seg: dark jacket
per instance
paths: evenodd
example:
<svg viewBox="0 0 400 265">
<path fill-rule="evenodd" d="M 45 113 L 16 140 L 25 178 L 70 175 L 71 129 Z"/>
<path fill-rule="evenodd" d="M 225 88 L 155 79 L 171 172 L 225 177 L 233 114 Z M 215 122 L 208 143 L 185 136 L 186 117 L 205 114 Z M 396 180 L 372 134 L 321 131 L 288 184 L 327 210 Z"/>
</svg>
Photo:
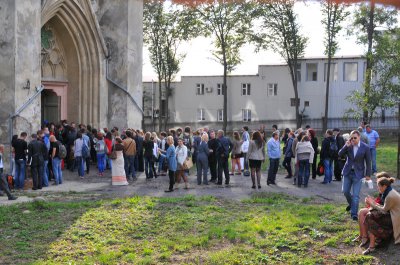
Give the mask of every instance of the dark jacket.
<svg viewBox="0 0 400 265">
<path fill-rule="evenodd" d="M 209 152 L 208 144 L 205 142 L 200 142 L 197 147 L 197 159 L 204 159 L 208 160 L 208 156 Z"/>
<path fill-rule="evenodd" d="M 285 158 L 289 157 L 293 157 L 292 145 L 294 140 L 294 138 L 293 137 L 289 137 L 287 140 L 286 144 L 285 145 L 285 151 L 284 156 Z"/>
<path fill-rule="evenodd" d="M 330 143 L 335 141 L 334 137 L 332 136 L 324 138 L 324 139 L 322 143 L 320 156 L 320 160 L 330 159 L 334 159 L 329 155 L 330 146 Z"/>
<path fill-rule="evenodd" d="M 134 139 L 136 144 L 137 154 L 143 154 L 143 144 L 144 140 L 143 137 L 139 136 L 138 136 L 134 137 Z"/>
<path fill-rule="evenodd" d="M 150 140 L 146 141 L 143 142 L 144 153 L 144 157 L 148 158 L 152 158 L 153 156 L 154 142 Z"/>
<path fill-rule="evenodd" d="M 315 155 L 318 154 L 318 141 L 317 137 L 312 137 L 310 141 L 314 150 L 314 153 Z"/>
<path fill-rule="evenodd" d="M 214 161 L 218 158 L 216 158 L 217 151 L 219 144 L 217 139 L 215 138 L 208 141 L 208 146 L 209 150 L 211 150 L 214 152 L 210 152 L 209 155 L 209 161 Z"/>
<path fill-rule="evenodd" d="M 43 156 L 44 152 L 47 152 L 47 149 L 43 142 L 42 142 L 38 140 L 33 140 L 29 143 L 28 148 L 28 163 L 32 166 L 30 167 L 35 167 L 41 165 L 43 165 L 44 161 L 44 157 Z"/>
<path fill-rule="evenodd" d="M 345 144 L 345 139 L 344 141 L 343 135 L 342 137 L 339 133 L 336 137 L 336 141 L 338 149 L 339 150 L 341 150 Z M 339 158 L 340 160 L 340 158 L 344 159 L 346 158 L 345 155 L 344 156 L 340 156 L 336 157 Z"/>
<path fill-rule="evenodd" d="M 233 147 L 233 143 L 231 141 L 228 137 L 220 137 L 222 138 L 218 138 L 219 145 L 217 149 L 217 158 L 228 158 L 230 153 L 231 152 Z"/>
<path fill-rule="evenodd" d="M 367 176 L 371 176 L 371 156 L 369 147 L 366 143 L 360 142 L 360 146 L 358 149 L 355 158 L 353 151 L 353 145 L 349 146 L 345 145 L 343 147 L 339 152 L 339 156 L 347 155 L 347 159 L 344 167 L 342 172 L 343 176 L 348 176 L 353 168 L 354 172 L 357 178 L 361 179 Z"/>
</svg>

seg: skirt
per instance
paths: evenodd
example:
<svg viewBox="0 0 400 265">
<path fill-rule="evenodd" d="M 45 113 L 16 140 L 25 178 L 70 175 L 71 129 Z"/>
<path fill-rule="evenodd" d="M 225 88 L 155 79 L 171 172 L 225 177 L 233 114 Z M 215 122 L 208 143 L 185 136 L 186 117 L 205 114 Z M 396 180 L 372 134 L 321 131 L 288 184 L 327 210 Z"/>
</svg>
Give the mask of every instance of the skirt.
<svg viewBox="0 0 400 265">
<path fill-rule="evenodd" d="M 117 157 L 112 163 L 112 185 L 118 186 L 123 185 L 127 185 L 129 184 L 127 181 L 124 166 L 124 160 L 122 151 L 116 151 Z"/>
<path fill-rule="evenodd" d="M 373 234 L 376 238 L 384 240 L 385 239 L 392 237 L 393 233 L 393 229 L 391 217 L 390 213 L 383 213 L 377 210 L 370 210 L 370 211 L 366 216 L 365 223 L 366 221 L 368 232 Z"/>
<path fill-rule="evenodd" d="M 262 161 L 260 160 L 255 160 L 249 159 L 249 167 L 251 168 L 260 169 L 261 167 L 261 165 Z"/>
</svg>

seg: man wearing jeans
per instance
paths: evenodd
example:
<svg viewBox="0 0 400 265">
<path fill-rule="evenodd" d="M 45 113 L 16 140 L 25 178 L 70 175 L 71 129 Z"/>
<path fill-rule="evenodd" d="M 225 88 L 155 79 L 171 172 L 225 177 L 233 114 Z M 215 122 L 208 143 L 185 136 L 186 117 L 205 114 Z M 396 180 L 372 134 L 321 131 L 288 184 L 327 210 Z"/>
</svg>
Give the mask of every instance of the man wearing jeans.
<svg viewBox="0 0 400 265">
<path fill-rule="evenodd" d="M 369 143 L 369 147 L 371 155 L 372 165 L 372 174 L 374 174 L 377 172 L 376 159 L 376 149 L 380 142 L 380 138 L 378 133 L 374 130 L 372 130 L 370 125 L 368 124 L 364 127 L 366 127 L 366 133 Z"/>
<path fill-rule="evenodd" d="M 26 132 L 22 132 L 19 138 L 15 140 L 12 144 L 13 149 L 14 147 L 15 155 L 15 164 L 16 168 L 15 173 L 14 179 L 15 177 L 15 189 L 18 190 L 23 190 L 24 186 L 25 179 L 26 157 L 28 146 L 27 142 L 26 141 L 27 134 Z"/>
<path fill-rule="evenodd" d="M 335 154 L 333 154 L 333 147 L 337 145 L 331 129 L 327 129 L 324 140 L 323 139 L 321 148 L 320 157 L 320 161 L 323 161 L 324 169 L 324 176 L 325 174 L 324 180 L 320 183 L 322 184 L 326 184 L 331 183 L 333 174 L 332 167 L 333 157 L 334 159 Z M 337 154 L 337 148 L 336 150 L 336 156 Z"/>
<path fill-rule="evenodd" d="M 356 130 L 351 132 L 350 138 L 339 152 L 339 156 L 347 155 L 347 159 L 342 173 L 343 177 L 342 191 L 344 194 L 349 205 L 345 210 L 350 211 L 352 219 L 356 221 L 358 220 L 358 213 L 359 195 L 361 188 L 362 184 L 362 180 L 364 177 L 368 180 L 370 180 L 371 170 L 371 156 L 368 145 L 360 141 L 360 133 Z M 350 192 L 352 188 L 353 190 L 352 195 Z"/>
<path fill-rule="evenodd" d="M 271 139 L 268 141 L 267 146 L 267 150 L 270 162 L 268 173 L 267 185 L 274 184 L 275 186 L 276 175 L 278 170 L 280 157 L 281 156 L 280 149 L 279 133 L 275 131 L 272 135 Z"/>
</svg>

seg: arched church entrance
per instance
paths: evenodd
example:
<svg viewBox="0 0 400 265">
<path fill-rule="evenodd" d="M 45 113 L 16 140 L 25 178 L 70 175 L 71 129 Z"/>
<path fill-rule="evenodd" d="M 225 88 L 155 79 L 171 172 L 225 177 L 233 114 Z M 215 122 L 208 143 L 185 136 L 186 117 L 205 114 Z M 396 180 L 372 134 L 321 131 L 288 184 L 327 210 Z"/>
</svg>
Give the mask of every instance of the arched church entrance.
<svg viewBox="0 0 400 265">
<path fill-rule="evenodd" d="M 103 67 L 101 63 L 104 58 L 104 44 L 99 34 L 91 14 L 90 3 L 82 1 L 59 0 L 46 3 L 42 10 L 41 45 L 41 62 L 42 84 L 45 90 L 42 96 L 42 121 L 55 122 L 65 119 L 78 123 L 91 124 L 98 127 L 100 121 L 100 77 Z M 57 110 L 56 114 L 50 114 L 50 109 Z M 54 120 L 57 116 L 58 120 Z"/>
</svg>

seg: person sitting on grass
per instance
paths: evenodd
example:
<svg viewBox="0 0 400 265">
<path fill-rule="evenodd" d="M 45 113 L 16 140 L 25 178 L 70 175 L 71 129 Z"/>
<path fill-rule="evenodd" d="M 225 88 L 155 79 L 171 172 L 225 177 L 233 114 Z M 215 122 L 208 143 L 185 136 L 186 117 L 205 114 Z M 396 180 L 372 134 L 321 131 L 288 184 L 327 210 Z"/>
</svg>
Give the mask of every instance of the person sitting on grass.
<svg viewBox="0 0 400 265">
<path fill-rule="evenodd" d="M 359 236 L 354 239 L 353 238 L 353 242 L 361 241 L 360 247 L 361 247 L 365 246 L 368 242 L 368 234 L 367 230 L 368 228 L 365 219 L 367 215 L 370 211 L 372 209 L 370 205 L 366 203 L 366 207 L 361 209 L 360 210 L 358 214 L 359 230 Z M 379 205 L 383 205 L 383 203 L 381 199 L 382 194 L 379 194 L 375 199 L 375 203 Z M 378 174 L 377 175 L 377 179 L 385 177 L 385 178 L 389 178 L 390 177 L 386 172 L 382 172 Z"/>
<path fill-rule="evenodd" d="M 381 178 L 383 177 L 377 179 L 377 188 L 382 195 L 380 200 L 383 202 L 383 206 L 376 203 L 372 197 L 366 197 L 365 202 L 371 206 L 372 210 L 366 215 L 366 221 L 369 240 L 369 247 L 363 253 L 365 256 L 375 251 L 375 247 L 376 239 L 388 239 L 393 233 L 395 244 L 400 244 L 400 194 L 391 187 L 391 184 L 396 180 L 393 178 Z"/>
</svg>

